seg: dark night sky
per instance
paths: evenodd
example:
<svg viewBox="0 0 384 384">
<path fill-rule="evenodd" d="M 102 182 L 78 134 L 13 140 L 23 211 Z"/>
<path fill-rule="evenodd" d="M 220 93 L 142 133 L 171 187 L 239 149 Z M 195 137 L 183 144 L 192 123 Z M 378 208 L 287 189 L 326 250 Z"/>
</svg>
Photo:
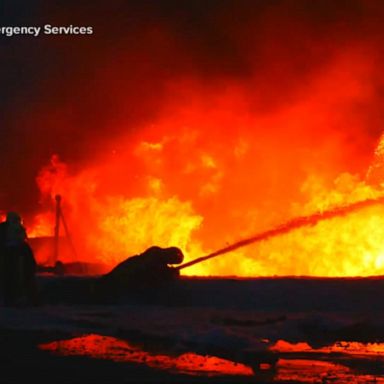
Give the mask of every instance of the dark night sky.
<svg viewBox="0 0 384 384">
<path fill-rule="evenodd" d="M 120 134 L 120 129 L 111 122 L 122 116 L 128 116 L 130 123 L 123 129 L 134 130 L 136 125 L 156 116 L 168 81 L 177 77 L 194 76 L 214 84 L 225 79 L 245 81 L 249 78 L 255 78 L 262 90 L 263 100 L 256 103 L 258 107 L 272 109 L 289 98 L 301 83 L 324 63 L 337 47 L 360 41 L 369 46 L 380 48 L 384 32 L 382 25 L 384 7 L 382 1 L 339 1 L 215 0 L 89 1 L 22 1 L 8 0 L 0 3 L 0 22 L 2 26 L 41 25 L 45 24 L 93 26 L 94 34 L 90 36 L 20 37 L 0 37 L 0 101 L 0 175 L 2 182 L 0 193 L 0 208 L 5 209 L 34 210 L 38 200 L 38 191 L 34 180 L 38 171 L 49 159 L 53 153 L 58 153 L 68 163 L 79 164 L 101 148 L 104 138 Z M 377 82 L 378 104 L 365 106 L 374 121 L 367 131 L 375 138 L 381 130 L 383 89 L 381 78 Z M 266 41 L 272 41 L 273 49 L 267 49 Z"/>
</svg>

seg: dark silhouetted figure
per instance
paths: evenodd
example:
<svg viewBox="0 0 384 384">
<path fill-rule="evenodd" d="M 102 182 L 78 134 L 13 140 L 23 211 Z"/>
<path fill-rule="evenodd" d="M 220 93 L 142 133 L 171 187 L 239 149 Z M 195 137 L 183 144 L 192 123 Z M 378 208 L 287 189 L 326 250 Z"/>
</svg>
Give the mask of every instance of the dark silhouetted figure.
<svg viewBox="0 0 384 384">
<path fill-rule="evenodd" d="M 36 304 L 36 283 L 35 279 L 36 269 L 36 263 L 33 252 L 27 240 L 26 230 L 22 224 L 20 216 L 14 212 L 8 212 L 5 221 L 0 224 L 0 267 L 1 287 L 3 303 L 6 306 L 12 306 Z"/>
<path fill-rule="evenodd" d="M 95 287 L 96 294 L 106 297 L 116 297 L 124 293 L 131 291 L 151 290 L 155 288 L 161 288 L 166 284 L 179 276 L 178 270 L 169 265 L 182 263 L 184 257 L 182 251 L 176 247 L 161 248 L 157 246 L 152 246 L 142 253 L 128 258 L 119 264 L 108 273 L 99 278 Z"/>
</svg>

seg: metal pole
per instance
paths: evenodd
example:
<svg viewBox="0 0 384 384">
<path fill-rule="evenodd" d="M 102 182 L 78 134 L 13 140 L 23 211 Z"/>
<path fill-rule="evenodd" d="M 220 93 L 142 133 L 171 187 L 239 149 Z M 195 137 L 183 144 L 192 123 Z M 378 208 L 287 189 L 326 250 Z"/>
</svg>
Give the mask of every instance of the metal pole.
<svg viewBox="0 0 384 384">
<path fill-rule="evenodd" d="M 55 196 L 56 206 L 56 215 L 55 219 L 54 238 L 54 244 L 53 261 L 53 265 L 55 265 L 58 259 L 59 253 L 59 240 L 60 228 L 61 208 L 61 198 L 60 194 Z"/>
<path fill-rule="evenodd" d="M 60 213 L 60 216 L 62 220 L 63 225 L 69 245 L 74 256 L 77 261 L 78 259 L 76 249 L 72 240 L 72 237 L 70 233 L 65 219 L 62 210 Z"/>
<path fill-rule="evenodd" d="M 70 233 L 62 210 L 60 210 L 60 215 L 66 236 L 68 242 L 74 257 L 76 261 L 80 261 L 79 260 L 76 249 L 73 242 L 72 237 Z M 85 268 L 80 264 L 81 271 L 84 273 L 85 272 L 86 272 Z"/>
</svg>

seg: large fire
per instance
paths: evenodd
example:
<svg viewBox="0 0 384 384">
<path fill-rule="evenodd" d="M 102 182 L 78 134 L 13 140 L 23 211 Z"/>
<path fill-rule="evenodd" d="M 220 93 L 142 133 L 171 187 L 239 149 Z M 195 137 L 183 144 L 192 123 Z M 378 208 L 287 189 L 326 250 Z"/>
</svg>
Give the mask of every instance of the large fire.
<svg viewBox="0 0 384 384">
<path fill-rule="evenodd" d="M 188 261 L 274 227 L 291 219 L 382 196 L 383 140 L 379 140 L 376 152 L 370 157 L 359 153 L 359 146 L 368 146 L 366 138 L 353 137 L 367 121 L 354 113 L 355 106 L 373 92 L 366 80 L 371 63 L 355 52 L 348 52 L 335 58 L 328 68 L 313 78 L 296 97 L 272 112 L 254 108 L 252 90 L 230 82 L 211 88 L 190 80 L 180 80 L 169 85 L 172 100 L 165 100 L 162 112 L 153 123 L 105 141 L 103 153 L 94 153 L 87 163 L 73 169 L 56 155 L 39 173 L 37 181 L 42 194 L 42 211 L 28 227 L 29 236 L 53 235 L 54 222 L 54 197 L 59 193 L 63 198 L 63 209 L 80 261 L 104 262 L 109 268 L 131 255 L 139 253 L 152 245 L 181 247 Z M 336 217 L 290 231 L 185 269 L 183 273 L 190 275 L 243 276 L 272 276 L 295 275 L 324 276 L 367 276 L 384 274 L 384 206 L 376 204 L 340 217 Z M 338 128 L 349 125 L 350 136 Z M 36 255 L 42 262 L 46 256 Z"/>
</svg>

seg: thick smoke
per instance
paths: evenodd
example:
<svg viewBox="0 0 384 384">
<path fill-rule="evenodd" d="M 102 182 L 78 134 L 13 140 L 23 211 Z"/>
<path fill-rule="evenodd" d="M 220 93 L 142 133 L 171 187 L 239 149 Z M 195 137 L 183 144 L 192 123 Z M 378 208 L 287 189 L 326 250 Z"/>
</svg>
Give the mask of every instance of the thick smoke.
<svg viewBox="0 0 384 384">
<path fill-rule="evenodd" d="M 53 154 L 58 154 L 74 175 L 92 174 L 92 198 L 101 199 L 107 196 L 176 198 L 181 202 L 192 202 L 193 214 L 204 218 L 199 238 L 210 250 L 301 213 L 297 207 L 304 207 L 317 191 L 332 189 L 343 173 L 363 181 L 382 131 L 383 85 L 381 44 L 384 34 L 381 20 L 384 15 L 384 4 L 379 1 L 169 1 L 117 1 L 110 4 L 100 1 L 36 3 L 31 14 L 25 10 L 31 5 L 4 2 L 2 24 L 93 25 L 94 35 L 84 37 L 16 37 L 2 41 L 2 98 L 1 177 L 4 182 L 0 202 L 2 209 L 17 209 L 27 213 L 39 210 L 39 193 L 34 179 Z"/>
<path fill-rule="evenodd" d="M 358 171 L 365 167 L 381 130 L 382 109 L 381 44 L 383 33 L 382 21 L 383 10 L 382 1 L 348 1 L 163 1 L 158 2 L 118 1 L 108 5 L 104 1 L 62 2 L 2 2 L 1 25 L 40 25 L 48 22 L 57 25 L 93 25 L 95 33 L 91 37 L 77 38 L 65 36 L 33 39 L 25 37 L 1 38 L 2 84 L 1 176 L 3 180 L 14 180 L 2 190 L 1 207 L 14 206 L 26 210 L 34 206 L 38 196 L 33 181 L 39 169 L 53 153 L 58 153 L 70 164 L 86 162 L 102 151 L 106 141 L 126 132 L 136 133 L 143 124 L 154 120 L 165 102 L 181 96 L 168 86 L 188 78 L 203 86 L 197 92 L 219 94 L 233 85 L 240 87 L 249 110 L 272 115 L 284 107 L 310 98 L 310 84 L 339 59 L 345 61 L 325 86 L 320 104 L 327 103 L 328 95 L 355 84 L 345 84 L 356 76 L 356 86 L 365 89 L 348 89 L 346 93 L 358 93 L 354 99 L 334 103 L 335 127 L 325 126 L 316 134 L 326 140 L 331 135 L 339 135 L 346 145 L 342 149 L 346 166 Z M 358 153 L 358 161 L 348 162 Z"/>
</svg>

